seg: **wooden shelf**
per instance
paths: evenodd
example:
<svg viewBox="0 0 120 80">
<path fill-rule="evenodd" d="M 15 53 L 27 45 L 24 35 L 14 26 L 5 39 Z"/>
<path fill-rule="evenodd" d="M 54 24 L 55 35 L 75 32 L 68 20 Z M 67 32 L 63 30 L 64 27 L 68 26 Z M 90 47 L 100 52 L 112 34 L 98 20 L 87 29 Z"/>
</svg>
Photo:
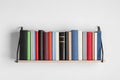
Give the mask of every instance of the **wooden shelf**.
<svg viewBox="0 0 120 80">
<path fill-rule="evenodd" d="M 64 60 L 54 61 L 50 60 L 52 61 L 44 60 L 19 60 L 15 62 L 37 62 L 46 63 L 51 62 L 49 63 L 56 62 L 61 63 L 65 63 L 78 62 L 101 62 L 101 60 Z"/>
</svg>

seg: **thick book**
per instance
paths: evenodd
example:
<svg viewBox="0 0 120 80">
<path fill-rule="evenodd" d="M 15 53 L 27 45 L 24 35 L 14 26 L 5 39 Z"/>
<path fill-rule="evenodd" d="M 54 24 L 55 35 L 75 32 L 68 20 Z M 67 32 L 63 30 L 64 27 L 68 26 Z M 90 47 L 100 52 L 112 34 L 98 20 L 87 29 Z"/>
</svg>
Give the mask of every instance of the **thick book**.
<svg viewBox="0 0 120 80">
<path fill-rule="evenodd" d="M 48 60 L 48 33 L 46 32 L 44 32 L 43 37 L 43 58 L 44 60 Z"/>
<path fill-rule="evenodd" d="M 39 60 L 39 34 L 37 30 L 35 33 L 35 38 L 36 42 L 35 42 L 36 54 L 36 60 Z"/>
<path fill-rule="evenodd" d="M 31 60 L 35 60 L 36 55 L 35 52 L 35 31 L 33 29 L 31 32 Z"/>
<path fill-rule="evenodd" d="M 48 60 L 52 60 L 52 32 L 48 32 Z"/>
<path fill-rule="evenodd" d="M 78 59 L 81 60 L 82 60 L 82 31 L 79 30 L 78 33 Z"/>
<path fill-rule="evenodd" d="M 99 30 L 97 33 L 97 60 L 101 60 L 101 32 Z"/>
<path fill-rule="evenodd" d="M 87 32 L 82 32 L 82 60 L 87 60 Z"/>
<path fill-rule="evenodd" d="M 52 32 L 52 60 L 56 60 L 56 32 Z"/>
<path fill-rule="evenodd" d="M 44 44 L 43 39 L 43 35 L 44 31 L 43 30 L 39 30 L 39 60 L 43 60 L 44 56 L 43 58 L 43 42 Z"/>
<path fill-rule="evenodd" d="M 87 60 L 93 60 L 93 53 L 92 55 L 93 51 L 93 46 L 92 48 L 93 44 L 92 41 L 93 33 L 91 32 L 87 32 Z"/>
<path fill-rule="evenodd" d="M 25 30 L 21 30 L 20 33 L 20 52 L 19 59 L 22 60 L 27 60 L 27 32 L 29 31 Z"/>
<path fill-rule="evenodd" d="M 65 60 L 69 60 L 69 32 L 67 30 L 65 33 Z"/>
<path fill-rule="evenodd" d="M 65 32 L 59 32 L 59 56 L 60 60 L 65 60 Z"/>
<path fill-rule="evenodd" d="M 56 59 L 58 62 L 59 58 L 59 32 L 56 32 Z"/>
<path fill-rule="evenodd" d="M 78 30 L 71 30 L 72 36 L 72 60 L 78 60 Z"/>
</svg>

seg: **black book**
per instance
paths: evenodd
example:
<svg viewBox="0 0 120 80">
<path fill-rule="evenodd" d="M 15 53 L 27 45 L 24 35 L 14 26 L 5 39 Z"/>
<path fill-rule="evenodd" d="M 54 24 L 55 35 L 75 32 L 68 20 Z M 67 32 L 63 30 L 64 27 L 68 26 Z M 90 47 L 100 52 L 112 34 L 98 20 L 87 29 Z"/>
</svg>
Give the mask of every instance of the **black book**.
<svg viewBox="0 0 120 80">
<path fill-rule="evenodd" d="M 20 50 L 19 59 L 22 60 L 27 60 L 27 32 L 29 31 L 25 30 L 21 30 L 20 33 Z"/>
<path fill-rule="evenodd" d="M 65 60 L 69 60 L 69 32 L 65 32 Z"/>
<path fill-rule="evenodd" d="M 38 32 L 39 36 L 39 60 L 43 60 L 44 57 L 43 52 L 43 46 L 44 48 L 43 43 L 44 43 L 43 40 L 44 39 L 43 36 L 44 31 L 43 30 L 39 30 L 39 34 Z"/>
<path fill-rule="evenodd" d="M 59 35 L 59 59 L 61 60 L 65 60 L 65 32 L 60 32 Z"/>
</svg>

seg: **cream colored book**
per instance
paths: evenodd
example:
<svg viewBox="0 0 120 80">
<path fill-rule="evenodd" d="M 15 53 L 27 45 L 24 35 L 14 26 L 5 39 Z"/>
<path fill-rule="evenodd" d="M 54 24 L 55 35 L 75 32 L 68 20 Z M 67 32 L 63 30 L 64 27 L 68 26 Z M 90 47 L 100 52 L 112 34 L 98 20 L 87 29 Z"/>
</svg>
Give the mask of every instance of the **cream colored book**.
<svg viewBox="0 0 120 80">
<path fill-rule="evenodd" d="M 71 39 L 72 41 L 71 36 L 71 32 L 69 32 L 69 37 L 68 35 L 69 39 L 68 38 L 69 42 L 69 60 L 73 59 L 72 58 L 72 43 Z"/>
<path fill-rule="evenodd" d="M 78 60 L 82 60 L 82 31 L 79 30 L 78 33 Z"/>
<path fill-rule="evenodd" d="M 95 60 L 97 60 L 97 33 L 95 33 L 95 54 L 94 57 L 95 55 Z"/>
<path fill-rule="evenodd" d="M 59 58 L 59 32 L 56 32 L 56 59 L 58 62 Z"/>
</svg>

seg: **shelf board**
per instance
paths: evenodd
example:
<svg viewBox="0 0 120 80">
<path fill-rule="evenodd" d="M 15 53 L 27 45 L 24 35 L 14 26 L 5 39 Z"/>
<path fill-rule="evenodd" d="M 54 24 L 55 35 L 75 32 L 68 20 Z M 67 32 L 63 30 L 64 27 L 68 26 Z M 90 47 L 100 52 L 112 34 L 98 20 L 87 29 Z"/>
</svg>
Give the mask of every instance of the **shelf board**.
<svg viewBox="0 0 120 80">
<path fill-rule="evenodd" d="M 49 63 L 55 62 L 66 63 L 67 61 L 67 63 L 71 62 L 69 63 L 74 62 L 101 62 L 101 60 L 62 60 L 54 61 L 50 60 L 52 61 L 48 60 L 18 60 L 18 62 L 38 62 L 45 63 L 43 62 L 47 63 L 51 62 Z"/>
</svg>

